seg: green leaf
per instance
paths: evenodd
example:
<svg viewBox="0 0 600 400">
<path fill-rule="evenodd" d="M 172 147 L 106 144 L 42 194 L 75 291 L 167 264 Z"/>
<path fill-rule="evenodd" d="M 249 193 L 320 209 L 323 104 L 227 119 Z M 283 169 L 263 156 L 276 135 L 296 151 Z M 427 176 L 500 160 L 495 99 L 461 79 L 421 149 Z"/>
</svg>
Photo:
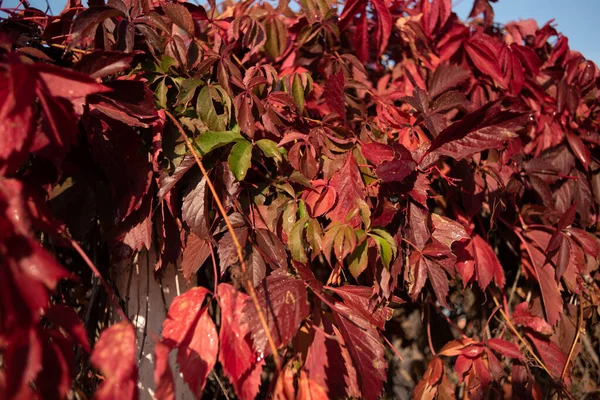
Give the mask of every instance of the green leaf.
<svg viewBox="0 0 600 400">
<path fill-rule="evenodd" d="M 397 248 L 394 240 L 392 236 L 386 231 L 382 229 L 377 228 L 373 229 L 369 232 L 369 236 L 374 239 L 377 245 L 381 260 L 386 268 L 389 269 L 391 262 L 392 258 L 397 255 Z"/>
<path fill-rule="evenodd" d="M 277 146 L 277 143 L 271 140 L 267 139 L 262 139 L 255 142 L 261 150 L 266 156 L 274 159 L 279 162 L 283 161 L 282 155 Z"/>
<path fill-rule="evenodd" d="M 161 58 L 160 71 L 164 74 L 168 74 L 171 67 L 177 65 L 177 60 L 174 58 L 167 55 L 163 55 Z"/>
<path fill-rule="evenodd" d="M 305 249 L 305 242 L 303 236 L 305 225 L 309 218 L 303 218 L 296 222 L 291 229 L 288 239 L 288 246 L 292 255 L 293 259 L 303 264 L 307 262 L 308 260 Z"/>
<path fill-rule="evenodd" d="M 302 84 L 300 76 L 297 74 L 295 74 L 293 79 L 292 88 L 292 95 L 296 104 L 297 104 L 299 111 L 302 113 L 304 109 L 304 88 Z"/>
<path fill-rule="evenodd" d="M 181 82 L 176 105 L 184 104 L 185 105 L 191 101 L 195 94 L 198 87 L 205 85 L 205 83 L 202 79 L 196 78 L 189 78 L 191 79 L 186 79 Z"/>
<path fill-rule="evenodd" d="M 160 108 L 165 109 L 167 108 L 167 95 L 168 89 L 166 83 L 166 78 L 163 78 L 159 83 L 155 91 L 155 95 L 157 104 Z"/>
<path fill-rule="evenodd" d="M 242 140 L 235 144 L 232 149 L 228 159 L 230 168 L 237 180 L 239 181 L 243 181 L 251 164 L 252 150 L 252 144 L 246 140 Z"/>
<path fill-rule="evenodd" d="M 216 131 L 226 131 L 231 117 L 231 110 L 232 108 L 231 99 L 227 93 L 218 85 L 214 85 L 212 86 L 204 86 L 198 96 L 196 107 L 198 115 L 208 125 L 209 129 Z M 220 114 L 215 109 L 214 101 L 221 104 L 224 112 Z"/>
<path fill-rule="evenodd" d="M 292 229 L 297 220 L 297 215 L 298 207 L 295 201 L 289 201 L 286 208 L 283 212 L 282 219 L 282 227 L 288 236 L 289 236 Z"/>
<path fill-rule="evenodd" d="M 314 219 L 310 219 L 306 231 L 306 236 L 309 243 L 312 249 L 312 258 L 314 259 L 321 250 L 322 244 L 322 232 L 321 227 L 318 221 Z"/>
<path fill-rule="evenodd" d="M 233 131 L 223 131 L 219 132 L 213 131 L 206 131 L 199 136 L 195 141 L 201 152 L 203 156 L 204 155 L 215 149 L 226 145 L 231 143 L 238 142 L 245 139 L 238 133 Z"/>
<path fill-rule="evenodd" d="M 347 258 L 349 265 L 349 269 L 354 278 L 358 278 L 363 271 L 367 268 L 368 264 L 368 253 L 367 240 L 363 240 L 354 250 Z"/>
</svg>

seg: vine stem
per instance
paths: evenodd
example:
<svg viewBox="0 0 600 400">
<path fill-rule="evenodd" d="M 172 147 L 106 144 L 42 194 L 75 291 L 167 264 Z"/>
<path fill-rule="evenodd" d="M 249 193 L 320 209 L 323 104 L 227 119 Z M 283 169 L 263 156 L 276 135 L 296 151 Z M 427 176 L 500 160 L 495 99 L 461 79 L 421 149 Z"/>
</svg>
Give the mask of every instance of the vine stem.
<svg viewBox="0 0 600 400">
<path fill-rule="evenodd" d="M 579 301 L 578 321 L 577 330 L 575 334 L 574 339 L 572 344 L 565 364 L 562 371 L 561 376 L 561 381 L 564 381 L 568 368 L 569 364 L 574 352 L 576 346 L 579 340 L 579 337 L 582 329 L 583 321 L 583 300 L 580 296 Z"/>
<path fill-rule="evenodd" d="M 199 157 L 187 135 L 175 117 L 166 109 L 165 114 L 170 118 L 179 131 L 180 135 L 184 140 L 188 148 L 192 154 L 204 177 L 214 199 L 218 209 L 223 217 L 235 246 L 242 271 L 246 276 L 247 268 L 243 255 L 243 251 L 233 227 L 214 187 Z M 251 298 L 256 309 L 262 326 L 265 332 L 274 360 L 278 372 L 281 371 L 281 364 L 275 343 L 272 336 L 252 283 L 249 278 L 245 282 L 246 289 Z"/>
</svg>

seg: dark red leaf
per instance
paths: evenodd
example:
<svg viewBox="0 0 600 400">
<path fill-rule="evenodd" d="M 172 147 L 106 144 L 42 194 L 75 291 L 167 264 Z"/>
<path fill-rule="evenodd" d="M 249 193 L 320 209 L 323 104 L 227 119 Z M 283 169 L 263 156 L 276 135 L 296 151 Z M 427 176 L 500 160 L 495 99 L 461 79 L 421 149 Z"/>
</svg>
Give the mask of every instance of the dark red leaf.
<svg viewBox="0 0 600 400">
<path fill-rule="evenodd" d="M 370 162 L 377 166 L 381 165 L 384 161 L 393 161 L 395 154 L 393 148 L 387 145 L 381 143 L 375 142 L 365 143 L 361 145 L 361 150 L 364 157 Z"/>
<path fill-rule="evenodd" d="M 193 36 L 195 31 L 194 22 L 192 16 L 183 4 L 163 2 L 161 4 L 163 10 L 170 20 L 175 24 L 182 29 L 191 36 Z"/>
<path fill-rule="evenodd" d="M 334 314 L 334 319 L 348 348 L 359 379 L 362 397 L 366 399 L 377 399 L 381 393 L 383 385 L 382 381 L 386 380 L 386 368 L 387 364 L 384 358 L 384 348 L 377 331 L 372 325 L 350 309 L 340 303 L 336 303 L 336 308 Z M 351 316 L 350 320 L 347 316 Z"/>
<path fill-rule="evenodd" d="M 477 110 L 469 113 L 461 119 L 442 131 L 431 143 L 427 153 L 435 152 L 458 159 L 462 159 L 487 149 L 500 147 L 507 140 L 516 136 L 516 131 L 522 128 L 527 118 L 521 113 L 509 111 L 501 111 L 500 100 L 489 103 Z"/>
<path fill-rule="evenodd" d="M 211 254 L 211 241 L 200 239 L 193 233 L 188 236 L 186 246 L 183 252 L 183 258 L 181 264 L 181 268 L 184 276 L 188 282 L 189 282 L 206 260 Z"/>
<path fill-rule="evenodd" d="M 477 280 L 482 290 L 485 290 L 491 281 L 493 280 L 498 288 L 503 289 L 505 281 L 504 271 L 494 251 L 490 245 L 478 235 L 475 235 L 472 240 L 474 248 L 475 262 Z"/>
<path fill-rule="evenodd" d="M 127 70 L 130 66 L 135 56 L 142 53 L 141 51 L 137 51 L 126 53 L 115 51 L 97 51 L 90 54 L 85 54 L 76 65 L 76 69 L 80 72 L 89 75 L 93 78 L 102 78 Z"/>
<path fill-rule="evenodd" d="M 87 333 L 82 321 L 78 317 L 76 312 L 71 308 L 63 304 L 56 304 L 49 308 L 44 315 L 56 326 L 61 328 L 69 334 L 87 353 L 91 352 Z"/>
<path fill-rule="evenodd" d="M 268 324 L 269 329 L 277 347 L 285 346 L 296 333 L 302 321 L 308 316 L 309 310 L 305 286 L 303 282 L 297 279 L 282 269 L 278 269 L 266 278 L 255 290 L 259 304 Z M 271 351 L 267 342 L 267 337 L 259 318 L 254 302 L 247 300 L 243 312 L 245 320 L 251 333 L 254 348 L 259 358 L 265 358 Z"/>
<path fill-rule="evenodd" d="M 183 197 L 182 212 L 182 219 L 188 226 L 191 232 L 195 234 L 200 240 L 210 240 L 211 236 L 209 220 L 208 220 L 206 179 L 202 178 L 198 184 L 187 195 Z"/>
<path fill-rule="evenodd" d="M 416 164 L 412 159 L 407 160 L 395 160 L 388 162 L 383 163 L 377 168 L 376 172 L 377 176 L 385 182 L 401 182 L 415 170 Z"/>
<path fill-rule="evenodd" d="M 549 370 L 553 378 L 559 382 L 561 379 L 562 371 L 567 360 L 567 355 L 563 353 L 558 345 L 546 338 L 541 338 L 534 334 L 527 333 L 527 337 L 532 341 L 542 360 Z M 565 377 L 565 382 L 570 385 L 570 374 L 568 373 Z"/>
<path fill-rule="evenodd" d="M 325 88 L 324 95 L 327 103 L 333 112 L 337 113 L 342 119 L 345 123 L 346 117 L 344 94 L 344 84 L 345 80 L 343 71 L 339 70 L 338 72 L 329 77 L 325 84 Z"/>
<path fill-rule="evenodd" d="M 287 255 L 286 248 L 278 237 L 273 233 L 265 229 L 258 229 L 255 231 L 257 244 L 263 254 L 266 262 L 274 268 L 282 268 L 287 270 Z"/>
</svg>

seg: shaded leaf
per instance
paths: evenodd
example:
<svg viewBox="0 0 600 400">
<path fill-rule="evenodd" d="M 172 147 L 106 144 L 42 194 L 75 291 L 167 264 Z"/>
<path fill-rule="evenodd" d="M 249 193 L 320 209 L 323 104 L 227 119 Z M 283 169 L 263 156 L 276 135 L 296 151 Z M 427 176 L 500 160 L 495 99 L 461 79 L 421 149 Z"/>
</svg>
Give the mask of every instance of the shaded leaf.
<svg viewBox="0 0 600 400">
<path fill-rule="evenodd" d="M 285 346 L 296 333 L 302 321 L 308 316 L 309 310 L 306 292 L 304 283 L 283 270 L 279 269 L 275 271 L 264 280 L 255 290 L 259 304 L 266 319 L 269 329 L 277 347 Z M 243 314 L 252 338 L 253 347 L 260 358 L 266 357 L 271 351 L 267 343 L 266 334 L 259 319 L 257 311 L 253 302 L 249 300 L 245 303 Z"/>
</svg>

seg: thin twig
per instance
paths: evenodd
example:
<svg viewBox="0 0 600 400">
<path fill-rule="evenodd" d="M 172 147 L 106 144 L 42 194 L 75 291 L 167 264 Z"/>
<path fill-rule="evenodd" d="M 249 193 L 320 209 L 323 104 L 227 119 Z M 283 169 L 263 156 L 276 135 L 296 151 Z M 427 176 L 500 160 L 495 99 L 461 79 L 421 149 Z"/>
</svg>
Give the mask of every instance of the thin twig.
<svg viewBox="0 0 600 400">
<path fill-rule="evenodd" d="M 430 309 L 431 307 L 429 303 L 427 303 L 427 309 L 426 313 L 427 323 L 427 333 L 430 350 L 433 356 L 437 356 L 433 346 L 431 334 L 430 314 Z"/>
<path fill-rule="evenodd" d="M 244 260 L 242 247 L 239 242 L 237 236 L 217 193 L 197 153 L 193 147 L 187 135 L 177 120 L 169 111 L 165 110 L 165 114 L 170 118 L 180 133 L 200 169 L 213 196 L 218 209 L 225 221 L 227 228 L 231 235 L 236 249 L 242 271 L 247 276 L 247 267 Z M 252 300 L 256 309 L 262 326 L 265 332 L 273 356 L 277 371 L 281 371 L 281 364 L 275 343 L 273 339 L 264 314 L 262 310 L 256 294 L 251 280 L 247 278 L 245 282 L 246 289 Z"/>
<path fill-rule="evenodd" d="M 382 332 L 379 332 L 381 337 L 382 337 L 392 350 L 400 360 L 402 363 L 404 360 L 403 358 L 393 344 L 388 340 Z"/>
<path fill-rule="evenodd" d="M 84 251 L 75 240 L 70 237 L 65 230 L 61 229 L 61 233 L 63 233 L 72 246 L 77 252 L 99 280 L 107 293 L 110 299 L 117 311 L 122 321 L 128 321 L 128 319 L 121 307 L 113 290 L 102 276 L 97 268 Z"/>
<path fill-rule="evenodd" d="M 579 306 L 578 317 L 577 330 L 566 361 L 561 374 L 561 381 L 564 381 L 568 368 L 571 359 L 573 355 L 574 351 L 579 339 L 583 324 L 583 300 L 581 296 L 579 298 Z"/>
<path fill-rule="evenodd" d="M 84 55 L 93 53 L 92 51 L 79 49 L 75 48 L 68 48 L 68 46 L 59 44 L 51 43 L 45 43 L 51 47 L 62 49 L 66 51 L 70 51 L 75 53 L 84 54 Z"/>
<path fill-rule="evenodd" d="M 529 344 L 519 333 L 506 313 L 494 294 L 490 293 L 494 302 L 496 306 L 500 306 L 499 311 L 506 323 L 506 324 L 511 331 L 522 343 L 535 360 L 539 365 L 548 375 L 552 377 L 552 375 L 548 369 L 545 364 L 536 354 Z"/>
<path fill-rule="evenodd" d="M 228 392 L 226 388 L 224 386 L 214 369 L 211 371 L 219 386 L 226 399 L 227 400 L 229 400 Z"/>
</svg>

